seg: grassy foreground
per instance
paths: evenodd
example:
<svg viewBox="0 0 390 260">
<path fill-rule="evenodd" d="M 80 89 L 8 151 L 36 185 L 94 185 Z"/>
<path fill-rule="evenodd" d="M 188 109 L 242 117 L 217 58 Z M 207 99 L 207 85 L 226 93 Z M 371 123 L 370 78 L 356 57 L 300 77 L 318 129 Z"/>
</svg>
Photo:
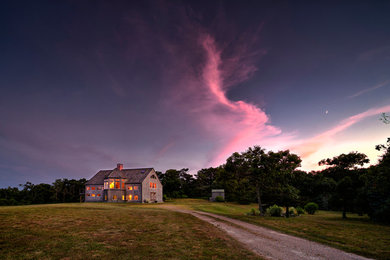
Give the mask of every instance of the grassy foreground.
<svg viewBox="0 0 390 260">
<path fill-rule="evenodd" d="M 231 203 L 212 203 L 204 200 L 186 199 L 179 199 L 169 203 L 182 207 L 223 215 L 269 228 L 332 246 L 350 252 L 379 259 L 390 259 L 390 226 L 371 222 L 367 216 L 360 217 L 355 214 L 347 214 L 348 219 L 344 220 L 341 217 L 341 212 L 320 211 L 313 215 L 306 214 L 298 217 L 287 218 L 248 216 L 245 213 L 249 212 L 251 208 L 257 208 L 257 204 L 247 205 L 242 205 Z"/>
<path fill-rule="evenodd" d="M 259 259 L 212 225 L 205 223 L 190 215 L 151 207 L 146 205 L 103 204 L 97 203 L 87 204 L 62 204 L 6 207 L 0 207 L 0 259 L 89 259 L 93 258 L 122 259 Z"/>
</svg>

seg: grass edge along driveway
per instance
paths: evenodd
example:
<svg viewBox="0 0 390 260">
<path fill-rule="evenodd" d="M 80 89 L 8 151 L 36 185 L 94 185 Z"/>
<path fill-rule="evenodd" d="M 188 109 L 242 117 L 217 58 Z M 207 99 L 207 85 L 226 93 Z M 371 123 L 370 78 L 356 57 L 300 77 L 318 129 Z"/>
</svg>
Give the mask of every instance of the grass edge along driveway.
<svg viewBox="0 0 390 260">
<path fill-rule="evenodd" d="M 390 226 L 377 223 L 370 221 L 367 216 L 358 216 L 355 214 L 347 214 L 348 218 L 345 220 L 341 218 L 341 212 L 324 211 L 320 211 L 313 215 L 306 214 L 298 217 L 288 218 L 249 216 L 245 215 L 252 208 L 257 208 L 257 204 L 246 205 L 242 205 L 234 203 L 219 203 L 196 199 L 178 199 L 156 206 L 161 207 L 165 205 L 175 205 L 182 208 L 208 212 L 241 220 L 250 223 L 265 227 L 288 234 L 300 237 L 334 247 L 349 252 L 368 257 L 379 259 L 390 259 Z"/>
</svg>

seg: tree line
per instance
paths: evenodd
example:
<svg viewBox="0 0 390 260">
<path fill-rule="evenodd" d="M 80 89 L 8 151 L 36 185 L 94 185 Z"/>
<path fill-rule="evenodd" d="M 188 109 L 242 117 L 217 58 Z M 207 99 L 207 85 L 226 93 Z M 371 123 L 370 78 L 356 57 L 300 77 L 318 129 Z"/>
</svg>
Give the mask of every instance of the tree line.
<svg viewBox="0 0 390 260">
<path fill-rule="evenodd" d="M 243 204 L 258 203 L 259 213 L 264 214 L 266 208 L 275 204 L 286 207 L 287 218 L 289 213 L 288 207 L 302 207 L 309 202 L 316 202 L 321 209 L 343 211 L 342 216 L 347 218 L 347 211 L 359 214 L 368 214 L 373 220 L 390 221 L 390 137 L 385 144 L 377 145 L 376 149 L 383 153 L 377 165 L 366 168 L 361 167 L 369 161 L 365 154 L 353 152 L 322 160 L 318 163 L 329 167 L 320 171 L 305 172 L 297 169 L 300 165 L 301 161 L 300 157 L 287 150 L 275 152 L 267 151 L 259 146 L 250 147 L 245 152 L 232 154 L 223 165 L 199 170 L 195 175 L 189 174 L 187 168 L 178 170 L 172 169 L 157 173 L 163 185 L 164 198 L 201 198 L 208 199 L 211 195 L 211 189 L 224 189 L 226 200 Z M 6 188 L 0 189 L 0 205 L 12 205 L 69 202 L 82 202 L 86 179 L 75 180 L 58 179 L 52 184 L 33 184 L 29 182 L 17 188 Z"/>
<path fill-rule="evenodd" d="M 15 187 L 11 187 L 0 189 L 0 205 L 14 205 L 37 204 L 53 203 L 68 202 L 79 202 L 83 201 L 82 193 L 83 195 L 85 188 L 86 179 L 83 178 L 79 180 L 71 179 L 57 179 L 52 185 L 43 183 L 35 185 L 30 182 L 20 185 L 20 188 Z"/>
<path fill-rule="evenodd" d="M 309 202 L 316 202 L 321 209 L 342 211 L 342 217 L 347 218 L 347 212 L 359 214 L 368 214 L 372 219 L 380 221 L 390 221 L 390 137 L 385 144 L 377 145 L 376 149 L 383 152 L 378 164 L 365 168 L 361 167 L 370 161 L 364 153 L 352 152 L 334 157 L 321 160 L 318 165 L 329 166 L 321 171 L 306 172 L 296 169 L 300 166 L 301 160 L 298 155 L 294 154 L 287 150 L 277 152 L 267 151 L 259 146 L 254 146 L 241 153 L 235 152 L 220 167 L 200 169 L 195 176 L 188 173 L 188 169 L 175 170 L 175 169 L 168 170 L 164 173 L 158 172 L 159 177 L 163 185 L 165 198 L 210 198 L 212 189 L 225 189 L 225 200 L 245 204 L 258 203 L 260 214 L 264 214 L 266 208 L 275 204 L 286 207 L 286 217 L 289 213 L 288 206 L 302 207 Z"/>
</svg>

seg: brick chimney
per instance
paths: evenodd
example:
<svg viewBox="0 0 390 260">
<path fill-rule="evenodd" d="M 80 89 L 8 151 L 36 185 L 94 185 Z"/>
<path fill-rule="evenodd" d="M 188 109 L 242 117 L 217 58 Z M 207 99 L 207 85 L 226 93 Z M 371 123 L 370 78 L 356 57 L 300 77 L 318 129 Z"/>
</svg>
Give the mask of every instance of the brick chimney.
<svg viewBox="0 0 390 260">
<path fill-rule="evenodd" d="M 118 163 L 117 165 L 117 169 L 120 170 L 124 169 L 123 168 L 123 164 Z"/>
</svg>

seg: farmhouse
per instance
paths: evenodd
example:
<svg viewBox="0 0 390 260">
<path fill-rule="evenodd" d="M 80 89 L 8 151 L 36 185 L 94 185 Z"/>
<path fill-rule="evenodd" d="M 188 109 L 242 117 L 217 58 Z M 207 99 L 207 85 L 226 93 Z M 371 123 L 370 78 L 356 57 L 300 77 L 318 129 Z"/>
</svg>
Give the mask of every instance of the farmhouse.
<svg viewBox="0 0 390 260">
<path fill-rule="evenodd" d="M 162 192 L 163 188 L 161 183 L 154 169 L 153 168 L 123 169 L 123 164 L 117 164 L 116 168 L 112 170 L 102 170 L 97 173 L 86 183 L 85 192 L 85 202 L 133 202 L 137 203 L 148 202 L 163 202 Z"/>
</svg>

